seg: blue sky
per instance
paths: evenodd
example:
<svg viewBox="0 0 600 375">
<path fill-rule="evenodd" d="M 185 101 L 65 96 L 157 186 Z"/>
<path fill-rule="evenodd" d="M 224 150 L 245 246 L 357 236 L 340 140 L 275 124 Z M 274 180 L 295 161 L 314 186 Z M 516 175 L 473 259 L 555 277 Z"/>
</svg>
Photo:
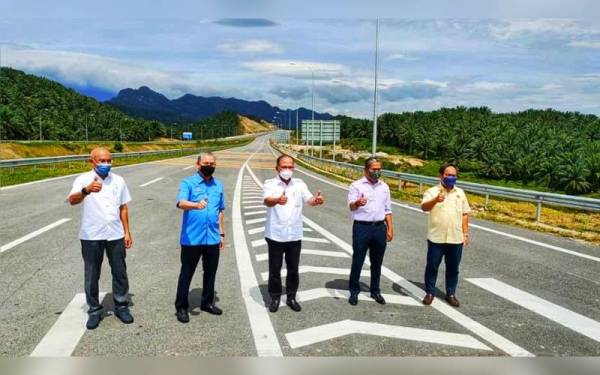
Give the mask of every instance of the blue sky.
<svg viewBox="0 0 600 375">
<path fill-rule="evenodd" d="M 52 78 L 72 87 L 105 98 L 123 88 L 146 85 L 172 99 L 188 93 L 268 101 L 283 108 L 310 107 L 311 75 L 315 78 L 315 110 L 361 117 L 372 117 L 375 22 L 372 17 L 384 14 L 380 21 L 379 113 L 435 109 L 445 106 L 487 106 L 502 112 L 536 108 L 550 108 L 600 114 L 600 21 L 585 14 L 600 14 L 600 6 L 588 1 L 565 8 L 557 1 L 533 2 L 527 6 L 520 5 L 522 14 L 498 5 L 483 10 L 475 6 L 467 12 L 431 6 L 429 13 L 421 9 L 405 12 L 394 6 L 389 12 L 355 8 L 349 12 L 302 13 L 304 17 L 293 17 L 294 6 L 267 16 L 255 11 L 273 2 L 258 1 L 254 9 L 236 8 L 236 12 L 214 6 L 210 12 L 182 7 L 173 12 L 163 12 L 165 2 L 150 2 L 135 13 L 113 8 L 95 9 L 65 5 L 64 9 L 37 7 L 30 1 L 7 1 L 0 4 L 0 40 L 2 64 Z M 544 3 L 540 18 L 529 8 Z M 513 5 L 521 3 L 506 0 L 503 4 Z M 337 15 L 327 19 L 324 14 Z"/>
</svg>

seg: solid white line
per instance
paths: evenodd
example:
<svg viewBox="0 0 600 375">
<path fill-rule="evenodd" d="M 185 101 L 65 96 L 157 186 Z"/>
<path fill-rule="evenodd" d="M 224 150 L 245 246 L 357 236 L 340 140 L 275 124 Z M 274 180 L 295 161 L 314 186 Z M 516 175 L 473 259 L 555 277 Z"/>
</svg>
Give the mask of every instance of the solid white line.
<svg viewBox="0 0 600 375">
<path fill-rule="evenodd" d="M 513 357 L 534 357 L 535 355 L 472 319 L 447 304 L 434 299 L 432 307 L 454 321 L 491 344 Z M 425 294 L 423 290 L 386 267 L 382 265 L 382 274 L 393 282 L 399 285 L 418 300 L 422 300 Z M 305 216 L 304 221 L 311 227 L 337 245 L 349 254 L 353 254 L 352 246 Z M 256 183 L 260 183 L 250 168 L 248 168 L 250 174 L 254 179 Z M 327 183 L 344 189 L 348 189 L 331 183 L 328 181 L 322 180 Z M 369 260 L 365 260 L 365 265 L 369 264 Z"/>
<path fill-rule="evenodd" d="M 163 179 L 163 177 L 159 177 L 159 178 L 154 179 L 138 186 L 142 187 L 145 187 L 151 184 L 159 181 Z"/>
<path fill-rule="evenodd" d="M 332 257 L 343 258 L 347 258 L 351 257 L 346 253 L 344 252 L 332 251 L 320 250 L 306 249 L 301 249 L 301 255 L 312 255 Z M 268 253 L 262 254 L 256 254 L 256 261 L 264 261 L 268 259 Z"/>
<path fill-rule="evenodd" d="M 548 244 L 533 240 L 520 236 L 496 230 L 476 224 L 470 223 L 469 227 L 485 231 L 516 240 L 524 242 L 567 254 L 576 256 L 598 262 L 600 262 L 600 258 L 560 247 Z M 334 183 L 311 173 L 296 168 L 297 171 L 322 182 L 341 189 L 348 190 L 348 187 Z M 396 206 L 414 211 L 426 215 L 427 213 L 423 212 L 420 208 L 412 207 L 406 204 L 403 204 L 392 201 L 392 205 Z"/>
<path fill-rule="evenodd" d="M 600 343 L 600 323 L 587 317 L 545 300 L 495 279 L 491 278 L 468 278 L 467 281 L 477 286 L 520 306 L 532 311 L 542 316 L 596 341 Z"/>
<path fill-rule="evenodd" d="M 249 220 L 246 220 L 246 223 L 247 225 L 252 224 L 263 222 L 267 221 L 266 220 L 266 217 L 262 217 L 262 218 L 253 219 Z"/>
<path fill-rule="evenodd" d="M 193 165 L 186 167 L 182 168 L 182 170 L 187 170 L 195 167 L 195 165 Z"/>
<path fill-rule="evenodd" d="M 26 235 L 22 237 L 0 247 L 0 253 L 8 250 L 20 244 L 41 234 L 71 220 L 70 218 L 64 218 L 37 230 Z"/>
<path fill-rule="evenodd" d="M 289 333 L 285 335 L 292 349 L 317 343 L 352 334 L 359 334 L 380 336 L 398 339 L 464 347 L 474 349 L 490 351 L 493 350 L 476 339 L 469 335 L 423 329 L 383 324 L 350 320 L 345 320 L 337 322 L 318 326 Z"/>
<path fill-rule="evenodd" d="M 257 215 L 266 214 L 266 211 L 262 210 L 258 210 L 260 211 L 256 211 L 244 212 L 244 216 L 253 216 Z"/>
<path fill-rule="evenodd" d="M 87 308 L 85 293 L 78 293 L 67 306 L 54 324 L 34 349 L 30 355 L 34 357 L 67 357 L 71 355 L 86 330 Z M 99 293 L 99 297 L 102 301 L 106 293 Z"/>
<path fill-rule="evenodd" d="M 330 267 L 312 266 L 299 266 L 299 274 L 308 273 L 317 273 L 338 275 L 342 275 L 349 276 L 350 274 L 350 269 Z M 260 274 L 263 280 L 263 281 L 267 281 L 269 272 L 264 272 Z M 281 277 L 285 277 L 287 274 L 287 270 L 282 268 L 281 273 Z M 366 277 L 370 277 L 369 273 L 360 276 Z"/>
<path fill-rule="evenodd" d="M 314 289 L 306 290 L 297 292 L 297 299 L 304 302 L 323 298 L 327 298 L 348 299 L 351 293 L 347 290 L 327 288 L 316 288 Z M 424 305 L 411 297 L 392 294 L 388 294 L 382 293 L 382 295 L 386 300 L 387 303 L 405 305 L 417 307 L 424 307 Z M 376 302 L 364 293 L 358 295 L 359 300 L 367 302 Z M 281 296 L 281 304 L 285 305 L 287 298 L 285 294 Z"/>
<path fill-rule="evenodd" d="M 232 219 L 234 245 L 242 295 L 248 316 L 253 337 L 258 356 L 262 357 L 267 356 L 283 357 L 283 354 L 278 339 L 267 311 L 262 303 L 263 299 L 253 267 L 246 241 L 241 212 L 241 195 L 242 177 L 249 161 L 256 152 L 254 152 L 240 168 L 234 191 Z"/>
</svg>

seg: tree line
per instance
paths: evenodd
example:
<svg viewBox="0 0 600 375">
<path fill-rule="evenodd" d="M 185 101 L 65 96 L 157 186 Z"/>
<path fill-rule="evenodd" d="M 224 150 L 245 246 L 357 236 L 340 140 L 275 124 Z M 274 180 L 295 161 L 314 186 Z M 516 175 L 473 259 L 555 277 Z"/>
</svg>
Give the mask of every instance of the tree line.
<svg viewBox="0 0 600 375">
<path fill-rule="evenodd" d="M 462 171 L 469 171 L 482 178 L 533 183 L 570 194 L 581 194 L 600 191 L 600 119 L 594 115 L 552 110 L 530 110 L 514 113 L 494 113 L 487 107 L 474 108 L 458 107 L 426 112 L 385 113 L 378 117 L 378 140 L 381 144 L 398 148 L 400 152 L 430 160 L 454 161 Z M 372 121 L 341 116 L 341 138 L 372 138 Z"/>
</svg>

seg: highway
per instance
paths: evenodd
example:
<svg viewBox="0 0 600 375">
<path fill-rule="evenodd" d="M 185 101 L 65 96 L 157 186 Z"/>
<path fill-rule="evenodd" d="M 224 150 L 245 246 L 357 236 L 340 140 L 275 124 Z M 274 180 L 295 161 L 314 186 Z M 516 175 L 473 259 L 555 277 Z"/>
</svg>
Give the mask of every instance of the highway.
<svg viewBox="0 0 600 375">
<path fill-rule="evenodd" d="M 462 304 L 457 310 L 444 303 L 443 264 L 438 277 L 438 297 L 430 307 L 421 304 L 426 252 L 427 217 L 415 206 L 395 201 L 393 208 L 395 237 L 386 251 L 381 287 L 388 304 L 379 306 L 364 291 L 356 307 L 347 303 L 347 281 L 351 260 L 351 219 L 346 203 L 347 186 L 297 167 L 294 177 L 303 179 L 314 193 L 320 189 L 326 201 L 323 207 L 306 207 L 298 300 L 304 309 L 298 314 L 284 305 L 275 315 L 266 311 L 267 250 L 262 231 L 265 215 L 261 194 L 262 183 L 274 175 L 275 153 L 269 146 L 265 135 L 246 146 L 217 152 L 216 177 L 223 182 L 226 192 L 226 246 L 221 257 L 216 281 L 217 303 L 225 312 L 221 317 L 200 312 L 201 267 L 192 282 L 190 324 L 178 323 L 173 306 L 179 268 L 179 235 L 182 213 L 174 206 L 180 180 L 194 172 L 192 156 L 113 169 L 125 178 L 133 199 L 129 207 L 131 228 L 134 244 L 127 257 L 134 325 L 123 325 L 116 317 L 108 315 L 95 331 L 85 331 L 85 299 L 83 295 L 83 264 L 79 239 L 79 209 L 65 202 L 74 176 L 0 189 L 2 220 L 0 235 L 0 356 L 423 356 L 600 356 L 600 247 L 572 240 L 486 221 L 472 220 L 471 245 L 464 249 L 457 295 Z M 105 260 L 100 284 L 108 310 L 112 305 L 110 268 Z M 361 279 L 367 291 L 369 271 L 366 263 Z"/>
</svg>

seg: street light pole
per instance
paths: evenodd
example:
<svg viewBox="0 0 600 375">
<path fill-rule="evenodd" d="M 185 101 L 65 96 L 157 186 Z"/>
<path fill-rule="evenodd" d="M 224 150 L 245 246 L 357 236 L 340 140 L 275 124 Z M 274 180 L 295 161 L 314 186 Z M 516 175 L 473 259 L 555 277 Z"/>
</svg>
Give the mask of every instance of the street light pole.
<svg viewBox="0 0 600 375">
<path fill-rule="evenodd" d="M 372 156 L 375 156 L 377 147 L 377 93 L 378 59 L 378 45 L 379 23 L 379 18 L 377 18 L 376 23 L 376 27 L 375 50 L 375 61 L 374 84 L 374 91 L 373 114 L 373 130 L 372 151 Z"/>
</svg>

